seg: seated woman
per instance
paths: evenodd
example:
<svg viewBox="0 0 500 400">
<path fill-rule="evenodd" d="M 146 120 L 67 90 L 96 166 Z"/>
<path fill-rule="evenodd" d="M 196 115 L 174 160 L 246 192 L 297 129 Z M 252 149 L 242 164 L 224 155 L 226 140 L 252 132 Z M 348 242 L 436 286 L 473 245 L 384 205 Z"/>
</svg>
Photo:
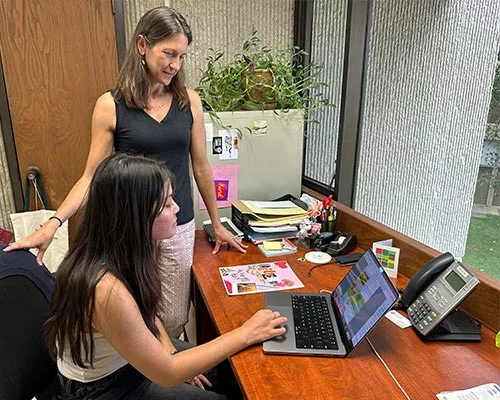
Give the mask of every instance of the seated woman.
<svg viewBox="0 0 500 400">
<path fill-rule="evenodd" d="M 165 164 L 144 157 L 116 154 L 105 159 L 97 169 L 89 188 L 88 200 L 71 249 L 57 271 L 56 284 L 46 328 L 46 337 L 50 353 L 57 359 L 64 399 L 119 399 L 218 398 L 216 393 L 204 390 L 204 386 L 211 386 L 210 380 L 202 374 L 231 355 L 248 346 L 285 333 L 286 318 L 270 310 L 260 310 L 240 327 L 205 344 L 189 348 L 176 342 L 176 348 L 158 318 L 158 308 L 161 292 L 158 266 L 156 262 L 157 241 L 172 237 L 176 230 L 176 216 L 179 208 L 172 198 L 172 176 Z"/>
</svg>

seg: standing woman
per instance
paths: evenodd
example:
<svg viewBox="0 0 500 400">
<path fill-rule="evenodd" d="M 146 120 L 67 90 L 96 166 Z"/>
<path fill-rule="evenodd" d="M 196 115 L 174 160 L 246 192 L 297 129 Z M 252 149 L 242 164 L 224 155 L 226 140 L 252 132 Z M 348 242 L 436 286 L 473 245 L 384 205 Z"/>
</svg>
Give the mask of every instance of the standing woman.
<svg viewBox="0 0 500 400">
<path fill-rule="evenodd" d="M 177 187 L 174 198 L 180 209 L 176 236 L 161 243 L 160 259 L 162 292 L 164 300 L 161 315 L 162 320 L 169 333 L 174 336 L 180 335 L 188 319 L 191 268 L 194 248 L 194 218 L 189 171 L 189 158 L 191 158 L 194 177 L 213 224 L 216 238 L 214 254 L 218 252 L 224 242 L 242 252 L 246 252 L 246 246 L 221 225 L 218 217 L 212 173 L 206 155 L 206 141 L 201 100 L 195 91 L 184 86 L 182 66 L 193 36 L 183 15 L 168 7 L 157 7 L 146 12 L 139 21 L 131 41 L 115 87 L 97 100 L 92 119 L 92 140 L 85 171 L 54 215 L 35 233 L 7 247 L 5 251 L 22 248 L 39 248 L 38 263 L 42 262 L 43 254 L 53 239 L 57 229 L 85 203 L 89 184 L 99 163 L 114 152 L 144 155 L 165 161 L 175 176 Z"/>
</svg>

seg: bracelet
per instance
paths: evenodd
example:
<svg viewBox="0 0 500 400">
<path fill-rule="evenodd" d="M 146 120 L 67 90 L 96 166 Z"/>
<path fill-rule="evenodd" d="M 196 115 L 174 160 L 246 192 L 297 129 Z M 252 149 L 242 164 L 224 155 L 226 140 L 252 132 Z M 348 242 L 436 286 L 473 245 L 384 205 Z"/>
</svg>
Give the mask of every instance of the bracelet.
<svg viewBox="0 0 500 400">
<path fill-rule="evenodd" d="M 50 216 L 48 220 L 55 219 L 59 222 L 59 227 L 61 227 L 63 223 L 63 222 L 59 217 L 55 216 Z"/>
</svg>

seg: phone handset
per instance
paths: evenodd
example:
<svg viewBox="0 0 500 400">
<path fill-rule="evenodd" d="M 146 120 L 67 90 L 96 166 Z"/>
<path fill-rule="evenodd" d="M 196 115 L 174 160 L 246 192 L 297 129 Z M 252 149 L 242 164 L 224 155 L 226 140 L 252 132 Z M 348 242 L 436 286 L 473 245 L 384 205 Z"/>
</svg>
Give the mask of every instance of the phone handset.
<svg viewBox="0 0 500 400">
<path fill-rule="evenodd" d="M 406 287 L 401 297 L 400 303 L 403 309 L 406 310 L 410 304 L 414 301 L 418 294 L 424 290 L 429 284 L 435 278 L 454 262 L 454 258 L 452 254 L 447 252 L 431 260 L 416 272 Z"/>
</svg>

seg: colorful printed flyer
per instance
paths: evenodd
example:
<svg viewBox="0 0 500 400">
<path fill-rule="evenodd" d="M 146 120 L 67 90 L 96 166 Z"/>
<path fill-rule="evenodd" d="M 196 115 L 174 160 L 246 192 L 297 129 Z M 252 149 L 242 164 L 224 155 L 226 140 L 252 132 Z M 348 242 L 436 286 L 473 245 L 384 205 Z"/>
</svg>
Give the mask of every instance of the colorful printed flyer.
<svg viewBox="0 0 500 400">
<path fill-rule="evenodd" d="M 398 265 L 400 249 L 393 247 L 381 245 L 377 243 L 374 243 L 372 248 L 374 253 L 386 272 L 389 277 L 393 278 L 397 278 Z"/>
<path fill-rule="evenodd" d="M 286 261 L 276 261 L 256 264 L 222 267 L 219 269 L 226 291 L 228 295 L 236 295 L 290 289 L 305 287 L 295 274 Z"/>
<path fill-rule="evenodd" d="M 228 165 L 211 165 L 212 173 L 213 174 L 217 208 L 227 208 L 231 206 L 229 199 L 236 199 L 238 196 L 238 170 L 239 166 L 234 164 Z M 200 194 L 199 195 L 199 210 L 205 210 L 206 206 Z"/>
</svg>

